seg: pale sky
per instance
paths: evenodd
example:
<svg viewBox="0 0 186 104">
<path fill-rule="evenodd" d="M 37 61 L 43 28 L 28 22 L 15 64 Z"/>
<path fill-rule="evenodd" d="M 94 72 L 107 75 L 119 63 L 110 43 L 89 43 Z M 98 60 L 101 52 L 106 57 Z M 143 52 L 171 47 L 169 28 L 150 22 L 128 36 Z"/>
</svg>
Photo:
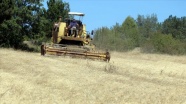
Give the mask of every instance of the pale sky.
<svg viewBox="0 0 186 104">
<path fill-rule="evenodd" d="M 186 16 L 186 0 L 63 0 L 63 2 L 67 2 L 70 4 L 70 8 L 71 12 L 80 12 L 85 13 L 85 15 L 83 19 L 83 23 L 87 25 L 87 30 L 90 31 L 104 26 L 109 27 L 109 28 L 117 23 L 122 24 L 124 20 L 125 20 L 127 16 L 130 16 L 136 19 L 138 15 L 142 15 L 147 16 L 147 15 L 156 14 L 159 22 L 162 22 L 169 17 L 169 15 L 180 17 Z M 48 7 L 46 5 L 46 0 L 45 0 L 44 7 Z"/>
</svg>

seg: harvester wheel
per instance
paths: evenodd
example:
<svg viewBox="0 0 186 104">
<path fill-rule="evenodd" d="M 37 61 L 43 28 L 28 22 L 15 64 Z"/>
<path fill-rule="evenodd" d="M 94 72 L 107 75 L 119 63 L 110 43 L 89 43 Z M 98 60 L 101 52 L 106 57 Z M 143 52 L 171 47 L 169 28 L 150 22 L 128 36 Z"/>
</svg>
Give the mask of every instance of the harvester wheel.
<svg viewBox="0 0 186 104">
<path fill-rule="evenodd" d="M 110 60 L 110 54 L 107 50 L 106 55 L 106 61 L 109 62 Z"/>
<path fill-rule="evenodd" d="M 44 56 L 45 54 L 45 45 L 41 45 L 41 55 Z"/>
</svg>

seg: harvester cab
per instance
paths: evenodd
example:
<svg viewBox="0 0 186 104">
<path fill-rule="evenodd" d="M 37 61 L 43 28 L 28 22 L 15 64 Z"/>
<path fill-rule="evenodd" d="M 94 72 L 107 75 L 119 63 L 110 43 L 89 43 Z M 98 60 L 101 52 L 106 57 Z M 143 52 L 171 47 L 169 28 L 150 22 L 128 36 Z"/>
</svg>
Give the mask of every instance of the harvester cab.
<svg viewBox="0 0 186 104">
<path fill-rule="evenodd" d="M 68 15 L 69 13 L 69 18 L 65 19 L 66 24 L 66 28 L 67 32 L 66 31 L 65 36 L 70 36 L 80 38 L 86 38 L 86 34 L 87 36 L 86 32 L 86 28 L 85 24 L 82 23 L 83 18 L 84 14 L 83 13 L 75 12 L 69 12 Z M 78 16 L 79 18 L 79 19 L 77 18 Z"/>
<path fill-rule="evenodd" d="M 82 19 L 83 19 L 84 15 L 83 13 L 75 12 L 69 12 L 69 18 L 66 18 L 65 21 L 61 22 L 61 17 L 59 17 L 59 21 L 55 23 L 54 23 L 52 31 L 52 43 L 50 44 L 43 44 L 41 47 L 41 55 L 49 54 L 56 55 L 65 55 L 82 57 L 89 58 L 97 59 L 101 59 L 107 61 L 111 60 L 110 59 L 110 55 L 108 51 L 106 52 L 95 52 L 94 48 L 95 46 L 91 44 L 91 38 L 89 32 L 86 31 L 86 25 L 82 23 Z M 79 19 L 76 18 L 79 17 Z"/>
</svg>

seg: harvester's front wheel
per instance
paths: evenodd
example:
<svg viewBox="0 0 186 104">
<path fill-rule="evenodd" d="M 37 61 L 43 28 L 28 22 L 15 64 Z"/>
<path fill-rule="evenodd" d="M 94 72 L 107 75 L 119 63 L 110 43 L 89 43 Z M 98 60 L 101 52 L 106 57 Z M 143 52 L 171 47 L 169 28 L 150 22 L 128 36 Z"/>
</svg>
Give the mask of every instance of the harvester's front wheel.
<svg viewBox="0 0 186 104">
<path fill-rule="evenodd" d="M 41 45 L 41 55 L 44 56 L 45 54 L 45 45 Z"/>
<path fill-rule="evenodd" d="M 111 57 L 110 58 L 110 54 L 107 50 L 106 55 L 106 61 L 109 62 Z"/>
</svg>

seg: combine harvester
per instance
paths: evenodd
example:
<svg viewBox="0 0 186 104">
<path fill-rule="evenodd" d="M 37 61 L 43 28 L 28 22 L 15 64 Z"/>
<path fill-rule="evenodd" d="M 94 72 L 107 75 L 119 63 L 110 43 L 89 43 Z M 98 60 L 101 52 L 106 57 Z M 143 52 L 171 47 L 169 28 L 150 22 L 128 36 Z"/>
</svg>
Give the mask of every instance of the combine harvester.
<svg viewBox="0 0 186 104">
<path fill-rule="evenodd" d="M 50 55 L 68 55 L 73 57 L 77 57 L 95 59 L 100 59 L 109 62 L 110 60 L 110 55 L 108 51 L 104 52 L 97 52 L 95 51 L 95 47 L 92 43 L 91 45 L 91 40 L 92 40 L 89 33 L 86 30 L 86 25 L 82 23 L 82 19 L 84 15 L 83 13 L 73 12 L 69 12 L 69 17 L 72 17 L 64 20 L 66 21 L 62 22 L 61 21 L 61 17 L 59 17 L 59 22 L 55 23 L 54 24 L 52 32 L 52 43 L 46 43 L 41 46 L 41 55 L 49 54 Z M 80 17 L 79 18 L 79 20 L 73 18 L 76 16 Z M 93 31 L 92 30 L 91 35 L 93 35 Z"/>
</svg>

